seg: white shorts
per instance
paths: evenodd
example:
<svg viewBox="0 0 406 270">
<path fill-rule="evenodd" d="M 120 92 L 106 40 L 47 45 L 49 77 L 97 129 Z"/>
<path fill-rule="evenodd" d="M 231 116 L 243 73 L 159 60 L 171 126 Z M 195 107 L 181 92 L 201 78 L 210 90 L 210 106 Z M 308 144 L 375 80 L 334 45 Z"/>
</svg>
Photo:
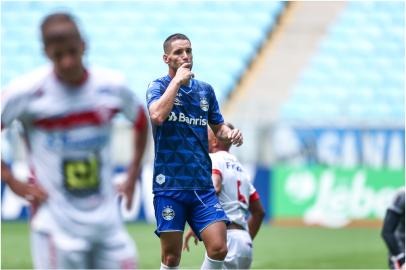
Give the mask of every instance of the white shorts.
<svg viewBox="0 0 406 270">
<path fill-rule="evenodd" d="M 224 263 L 223 269 L 249 269 L 251 265 L 253 252 L 252 249 L 252 240 L 248 232 L 244 230 L 234 229 L 228 229 L 227 232 L 227 242 L 228 252 L 226 257 Z"/>
<path fill-rule="evenodd" d="M 120 226 L 116 229 L 110 231 L 97 239 L 87 239 L 83 237 L 77 237 L 60 232 L 45 232 L 32 230 L 31 235 L 31 246 L 34 265 L 36 269 L 107 269 L 133 269 L 137 268 L 137 254 L 135 244 L 123 226 Z"/>
</svg>

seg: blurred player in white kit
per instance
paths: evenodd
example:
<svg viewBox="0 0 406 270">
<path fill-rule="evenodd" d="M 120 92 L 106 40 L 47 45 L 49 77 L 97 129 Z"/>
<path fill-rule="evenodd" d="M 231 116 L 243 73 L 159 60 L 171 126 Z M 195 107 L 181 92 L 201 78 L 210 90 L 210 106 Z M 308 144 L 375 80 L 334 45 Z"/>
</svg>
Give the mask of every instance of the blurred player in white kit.
<svg viewBox="0 0 406 270">
<path fill-rule="evenodd" d="M 137 255 L 135 245 L 127 232 L 119 212 L 118 193 L 126 196 L 127 208 L 131 207 L 136 181 L 139 175 L 141 163 L 147 139 L 147 119 L 142 105 L 127 86 L 119 73 L 106 69 L 84 66 L 82 59 L 85 51 L 85 44 L 75 21 L 71 15 L 66 13 L 55 13 L 47 16 L 42 22 L 41 29 L 44 50 L 52 65 L 38 69 L 17 79 L 2 91 L 1 123 L 3 128 L 8 126 L 15 120 L 20 121 L 24 129 L 24 136 L 28 152 L 28 161 L 31 173 L 29 183 L 21 182 L 15 178 L 6 163 L 2 161 L 2 180 L 17 194 L 31 202 L 33 207 L 31 222 L 31 245 L 34 267 L 38 269 L 61 268 L 72 268 L 81 269 L 96 268 L 133 269 L 137 267 Z M 118 189 L 113 184 L 113 168 L 111 162 L 111 142 L 113 117 L 120 112 L 133 123 L 135 133 L 133 159 L 129 165 L 128 178 Z"/>
<path fill-rule="evenodd" d="M 217 139 L 214 135 L 211 129 L 208 129 L 209 149 L 210 155 L 212 162 L 212 181 L 221 205 L 226 213 L 231 222 L 227 227 L 227 242 L 228 252 L 223 265 L 223 269 L 247 269 L 251 267 L 253 252 L 253 246 L 252 241 L 259 230 L 265 215 L 263 207 L 259 199 L 259 196 L 251 182 L 248 174 L 235 156 L 229 153 L 231 144 Z M 199 242 L 192 230 L 189 230 L 185 237 L 184 250 L 189 250 L 188 242 L 191 237 L 195 237 L 195 245 Z M 235 128 L 229 123 L 224 123 L 231 129 Z M 246 217 L 250 214 L 249 218 Z"/>
</svg>

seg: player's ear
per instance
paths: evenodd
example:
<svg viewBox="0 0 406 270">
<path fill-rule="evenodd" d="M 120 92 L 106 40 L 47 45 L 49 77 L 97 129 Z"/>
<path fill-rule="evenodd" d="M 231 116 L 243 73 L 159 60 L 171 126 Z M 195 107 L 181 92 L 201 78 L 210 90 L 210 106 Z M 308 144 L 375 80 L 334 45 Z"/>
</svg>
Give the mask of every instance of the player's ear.
<svg viewBox="0 0 406 270">
<path fill-rule="evenodd" d="M 169 55 L 165 54 L 163 56 L 163 60 L 167 65 L 169 63 L 168 56 Z"/>
</svg>

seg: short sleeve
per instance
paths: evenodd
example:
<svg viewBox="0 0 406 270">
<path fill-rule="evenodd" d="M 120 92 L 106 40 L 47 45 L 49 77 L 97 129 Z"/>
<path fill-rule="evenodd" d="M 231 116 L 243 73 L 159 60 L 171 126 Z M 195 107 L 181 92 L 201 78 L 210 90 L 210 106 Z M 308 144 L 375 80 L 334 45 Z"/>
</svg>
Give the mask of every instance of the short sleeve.
<svg viewBox="0 0 406 270">
<path fill-rule="evenodd" d="M 219 159 L 219 156 L 215 154 L 210 154 L 210 156 L 212 163 L 212 174 L 216 174 L 222 176 L 223 171 L 223 167 L 222 164 Z"/>
<path fill-rule="evenodd" d="M 251 183 L 250 185 L 250 193 L 249 191 L 250 196 L 249 201 L 252 202 L 260 199 L 260 197 L 254 186 Z"/>
<path fill-rule="evenodd" d="M 133 122 L 137 120 L 138 116 L 138 115 L 143 108 L 143 107 L 140 101 L 137 97 L 135 93 L 128 88 L 126 87 L 121 87 L 120 96 L 122 100 L 122 106 L 121 111 L 127 119 Z"/>
<path fill-rule="evenodd" d="M 209 87 L 210 91 L 210 98 L 209 111 L 208 120 L 210 124 L 214 124 L 215 125 L 220 124 L 224 122 L 223 116 L 221 114 L 214 90 L 213 89 L 210 85 Z"/>
<path fill-rule="evenodd" d="M 15 120 L 21 120 L 24 114 L 30 99 L 30 95 L 12 87 L 3 90 L 1 100 L 1 128 L 8 127 Z"/>
<path fill-rule="evenodd" d="M 42 85 L 52 71 L 52 67 L 48 65 L 45 65 L 18 77 L 10 82 L 1 92 L 1 121 L 2 127 L 8 126 L 15 120 L 19 120 L 24 121 L 29 103 L 34 99 L 41 96 L 43 94 Z"/>
<path fill-rule="evenodd" d="M 146 93 L 146 97 L 147 105 L 149 108 L 151 104 L 159 99 L 162 95 L 164 91 L 162 85 L 159 81 L 152 81 L 148 86 L 147 92 Z"/>
</svg>

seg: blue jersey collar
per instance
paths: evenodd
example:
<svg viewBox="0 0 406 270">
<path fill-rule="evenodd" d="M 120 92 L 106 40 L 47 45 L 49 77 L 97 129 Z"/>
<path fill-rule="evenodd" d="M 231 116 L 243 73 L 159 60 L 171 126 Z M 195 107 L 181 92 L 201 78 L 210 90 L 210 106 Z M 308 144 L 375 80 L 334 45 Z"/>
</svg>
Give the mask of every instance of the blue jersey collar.
<svg viewBox="0 0 406 270">
<path fill-rule="evenodd" d="M 184 92 L 188 94 L 192 91 L 193 86 L 195 82 L 193 81 L 196 81 L 192 78 L 191 80 L 190 78 L 189 85 L 187 86 L 181 86 L 180 89 Z M 169 74 L 164 77 L 169 83 L 172 79 L 169 75 Z"/>
</svg>

